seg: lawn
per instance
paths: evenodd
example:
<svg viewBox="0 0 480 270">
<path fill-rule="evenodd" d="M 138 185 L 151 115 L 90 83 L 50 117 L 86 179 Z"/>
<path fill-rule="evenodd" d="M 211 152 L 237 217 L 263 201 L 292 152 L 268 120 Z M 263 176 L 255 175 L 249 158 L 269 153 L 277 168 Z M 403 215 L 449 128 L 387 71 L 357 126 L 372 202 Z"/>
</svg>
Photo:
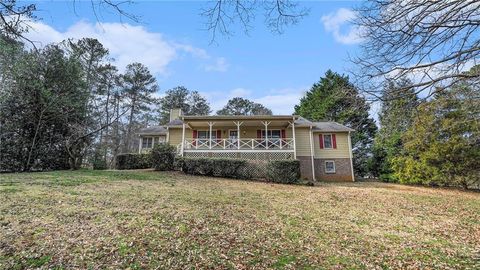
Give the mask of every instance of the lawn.
<svg viewBox="0 0 480 270">
<path fill-rule="evenodd" d="M 48 268 L 59 269 L 121 269 L 190 269 L 194 268 L 229 269 L 394 269 L 398 268 L 411 269 L 480 269 L 480 193 L 376 183 L 321 184 L 314 187 L 285 185 L 214 178 L 188 176 L 178 173 L 165 173 L 149 171 L 90 171 L 82 170 L 44 173 L 0 174 L 0 269 Z"/>
</svg>

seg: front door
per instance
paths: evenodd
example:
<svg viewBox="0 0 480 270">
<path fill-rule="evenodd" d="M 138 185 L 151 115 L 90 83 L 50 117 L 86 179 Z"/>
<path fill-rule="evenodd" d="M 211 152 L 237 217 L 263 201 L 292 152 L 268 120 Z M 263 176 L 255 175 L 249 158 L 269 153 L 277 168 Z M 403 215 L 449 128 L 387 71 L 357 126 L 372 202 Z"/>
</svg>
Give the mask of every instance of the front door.
<svg viewBox="0 0 480 270">
<path fill-rule="evenodd" d="M 238 135 L 238 131 L 236 130 L 230 130 L 229 133 L 229 148 L 236 148 L 237 146 Z"/>
</svg>

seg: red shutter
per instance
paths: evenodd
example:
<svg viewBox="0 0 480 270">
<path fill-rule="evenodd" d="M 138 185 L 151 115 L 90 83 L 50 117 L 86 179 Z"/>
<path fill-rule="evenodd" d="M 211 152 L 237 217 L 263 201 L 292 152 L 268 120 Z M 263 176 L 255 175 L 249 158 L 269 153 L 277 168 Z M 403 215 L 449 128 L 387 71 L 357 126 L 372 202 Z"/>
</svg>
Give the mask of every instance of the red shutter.
<svg viewBox="0 0 480 270">
<path fill-rule="evenodd" d="M 262 137 L 262 133 L 261 130 L 257 130 L 257 138 L 261 138 Z"/>
<path fill-rule="evenodd" d="M 193 139 L 194 139 L 192 143 L 195 147 L 196 146 L 196 142 L 195 139 L 197 139 L 198 135 L 197 130 L 193 130 Z"/>
<path fill-rule="evenodd" d="M 221 139 L 221 133 L 222 131 L 221 130 L 217 130 L 216 133 L 216 137 L 217 141 L 219 139 Z"/>
<path fill-rule="evenodd" d="M 319 143 L 320 149 L 323 149 L 324 148 L 323 139 L 323 134 L 320 134 L 319 137 Z"/>
<path fill-rule="evenodd" d="M 286 138 L 286 134 L 285 130 L 281 130 L 281 138 L 284 139 Z"/>
<path fill-rule="evenodd" d="M 336 149 L 337 148 L 336 139 L 336 134 L 332 134 L 332 140 L 333 148 Z"/>
</svg>

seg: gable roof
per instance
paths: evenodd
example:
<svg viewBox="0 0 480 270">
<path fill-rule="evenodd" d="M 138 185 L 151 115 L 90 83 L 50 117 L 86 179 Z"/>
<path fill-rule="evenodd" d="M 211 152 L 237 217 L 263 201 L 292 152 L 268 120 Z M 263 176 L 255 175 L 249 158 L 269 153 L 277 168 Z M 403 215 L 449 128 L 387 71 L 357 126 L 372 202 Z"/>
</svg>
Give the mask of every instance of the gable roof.
<svg viewBox="0 0 480 270">
<path fill-rule="evenodd" d="M 150 126 L 152 127 L 148 127 L 140 129 L 139 132 L 136 133 L 139 135 L 165 135 L 167 134 L 167 130 L 166 127 L 162 126 Z"/>
<path fill-rule="evenodd" d="M 348 132 L 355 131 L 355 130 L 335 122 L 313 122 L 313 131 L 316 132 Z"/>
</svg>

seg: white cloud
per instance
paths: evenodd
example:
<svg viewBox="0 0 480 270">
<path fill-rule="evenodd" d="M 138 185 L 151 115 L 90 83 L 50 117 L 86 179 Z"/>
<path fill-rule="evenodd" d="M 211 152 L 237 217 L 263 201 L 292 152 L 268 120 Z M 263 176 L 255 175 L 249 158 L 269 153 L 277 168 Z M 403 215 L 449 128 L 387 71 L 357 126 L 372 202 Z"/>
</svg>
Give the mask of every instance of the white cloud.
<svg viewBox="0 0 480 270">
<path fill-rule="evenodd" d="M 323 24 L 326 31 L 332 33 L 335 40 L 340 43 L 345 44 L 356 44 L 362 41 L 361 33 L 362 35 L 362 30 L 358 27 L 350 25 L 350 23 L 356 16 L 355 12 L 349 9 L 343 8 L 337 9 L 337 11 L 324 16 L 322 16 L 321 20 Z M 345 26 L 346 24 L 347 28 L 342 30 L 342 26 Z"/>
<path fill-rule="evenodd" d="M 114 58 L 116 64 L 122 71 L 129 63 L 138 62 L 145 64 L 155 75 L 168 75 L 168 65 L 182 54 L 187 54 L 203 61 L 211 61 L 211 56 L 203 49 L 186 44 L 181 44 L 168 40 L 160 33 L 150 32 L 142 26 L 134 26 L 129 24 L 113 23 L 91 23 L 80 21 L 68 28 L 65 32 L 61 32 L 41 22 L 31 22 L 32 29 L 27 35 L 28 38 L 36 42 L 41 46 L 47 45 L 48 43 L 57 42 L 70 38 L 79 39 L 86 37 L 96 38 L 110 51 L 110 55 Z M 211 71 L 225 71 L 228 67 L 224 58 L 217 58 L 223 60 L 215 62 L 214 67 Z"/>
<path fill-rule="evenodd" d="M 209 72 L 213 71 L 220 72 L 224 72 L 228 70 L 229 65 L 224 57 L 221 57 L 217 58 L 214 64 L 205 65 L 204 69 Z"/>
<path fill-rule="evenodd" d="M 298 104 L 300 99 L 304 94 L 307 88 L 295 88 L 273 89 L 269 90 L 267 95 L 255 95 L 253 90 L 242 88 L 236 88 L 226 92 L 208 93 L 203 93 L 210 102 L 213 113 L 222 108 L 226 104 L 228 100 L 234 97 L 241 97 L 246 98 L 255 102 L 260 103 L 272 110 L 273 114 L 277 114 L 288 115 L 294 113 L 294 106 Z"/>
</svg>

